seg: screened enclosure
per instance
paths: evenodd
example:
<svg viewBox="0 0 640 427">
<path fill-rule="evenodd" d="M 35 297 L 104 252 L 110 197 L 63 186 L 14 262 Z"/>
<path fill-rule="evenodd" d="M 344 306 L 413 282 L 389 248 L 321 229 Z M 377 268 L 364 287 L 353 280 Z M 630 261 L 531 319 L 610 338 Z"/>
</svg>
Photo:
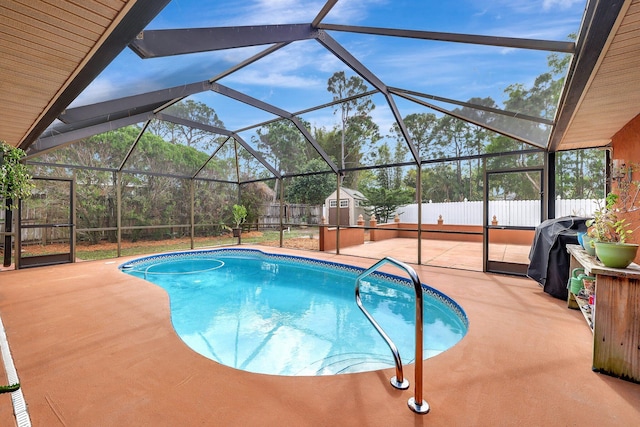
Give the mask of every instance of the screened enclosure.
<svg viewBox="0 0 640 427">
<path fill-rule="evenodd" d="M 231 234 L 233 204 L 247 206 L 242 242 L 317 250 L 340 250 L 352 245 L 384 238 L 415 239 L 415 254 L 405 261 L 421 263 L 429 238 L 478 241 L 489 245 L 490 235 L 507 227 L 530 230 L 547 217 L 590 212 L 589 201 L 603 198 L 605 152 L 585 150 L 551 153 L 548 148 L 565 82 L 571 71 L 586 2 L 572 2 L 568 7 L 547 1 L 543 10 L 491 2 L 486 5 L 425 4 L 421 1 L 360 3 L 331 1 L 309 5 L 292 3 L 286 14 L 275 5 L 230 1 L 217 2 L 204 12 L 200 5 L 173 1 L 146 27 L 27 150 L 26 161 L 34 176 L 74 181 L 74 238 L 78 258 L 121 256 L 137 253 L 144 242 L 161 242 L 148 251 L 193 248 L 239 243 Z M 447 213 L 454 204 L 501 201 L 507 204 L 534 200 L 540 215 L 522 226 L 487 210 L 469 221 L 427 213 L 427 204 Z M 22 233 L 23 251 L 43 252 L 65 239 L 32 235 Z M 361 213 L 346 225 L 331 215 L 325 199 L 336 191 L 336 209 L 359 208 Z M 587 200 L 582 206 L 557 213 L 557 198 Z M 502 7 L 509 9 L 509 24 L 496 22 Z M 424 10 L 451 18 L 443 20 L 417 12 Z M 481 12 L 494 16 L 493 22 L 479 19 Z M 363 195 L 350 200 L 351 192 Z"/>
</svg>

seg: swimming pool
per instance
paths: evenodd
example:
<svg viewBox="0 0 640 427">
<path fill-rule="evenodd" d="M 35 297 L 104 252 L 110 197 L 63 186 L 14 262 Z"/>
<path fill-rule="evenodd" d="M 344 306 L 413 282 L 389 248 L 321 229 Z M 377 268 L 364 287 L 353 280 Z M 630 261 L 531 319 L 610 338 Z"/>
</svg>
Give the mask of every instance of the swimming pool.
<svg viewBox="0 0 640 427">
<path fill-rule="evenodd" d="M 327 375 L 375 370 L 394 366 L 393 357 L 388 347 L 356 305 L 354 291 L 356 277 L 364 270 L 353 266 L 288 255 L 272 254 L 252 249 L 219 249 L 165 254 L 137 259 L 120 266 L 123 272 L 145 279 L 162 287 L 169 293 L 173 326 L 183 341 L 195 351 L 222 364 L 251 372 L 279 375 Z M 415 333 L 415 298 L 412 283 L 404 277 L 376 272 L 362 281 L 360 288 L 363 303 L 397 345 L 404 364 L 413 362 Z M 461 307 L 447 296 L 423 284 L 424 306 L 424 358 L 431 357 L 455 345 L 467 333 L 468 320 Z"/>
</svg>

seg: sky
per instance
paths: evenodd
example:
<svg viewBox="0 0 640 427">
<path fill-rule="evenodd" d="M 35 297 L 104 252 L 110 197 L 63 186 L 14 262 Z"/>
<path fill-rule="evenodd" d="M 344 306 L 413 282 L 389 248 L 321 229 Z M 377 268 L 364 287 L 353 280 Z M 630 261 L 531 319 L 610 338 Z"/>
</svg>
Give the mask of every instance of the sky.
<svg viewBox="0 0 640 427">
<path fill-rule="evenodd" d="M 339 32 L 327 32 L 388 86 L 464 101 L 474 97 L 491 97 L 500 105 L 505 98 L 504 89 L 515 82 L 529 87 L 538 75 L 546 71 L 549 52 L 377 36 Z M 322 22 L 335 24 L 566 41 L 569 34 L 578 32 L 586 0 L 339 0 Z M 294 43 L 218 82 L 290 112 L 295 112 L 331 101 L 332 96 L 327 90 L 327 80 L 336 71 L 353 72 L 314 39 Z M 266 48 L 262 46 L 163 58 L 142 59 L 126 48 L 73 103 L 72 107 L 209 79 Z M 324 5 L 324 1 L 308 0 L 172 0 L 146 29 L 160 29 L 310 23 Z M 253 110 L 215 94 L 205 93 L 193 98 L 214 108 L 228 129 L 235 130 L 273 118 L 270 114 Z M 387 131 L 393 121 L 390 110 L 383 99 L 377 101 L 373 116 L 383 131 Z M 318 127 L 332 127 L 338 120 L 330 108 L 304 117 Z M 398 106 L 403 116 L 412 112 L 424 112 L 426 108 L 399 99 Z"/>
</svg>

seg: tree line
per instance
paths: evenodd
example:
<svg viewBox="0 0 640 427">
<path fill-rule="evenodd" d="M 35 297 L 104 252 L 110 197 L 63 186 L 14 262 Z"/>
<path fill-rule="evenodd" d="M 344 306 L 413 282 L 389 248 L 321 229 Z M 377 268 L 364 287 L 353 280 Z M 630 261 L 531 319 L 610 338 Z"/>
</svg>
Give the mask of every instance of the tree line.
<svg viewBox="0 0 640 427">
<path fill-rule="evenodd" d="M 234 140 L 203 130 L 159 120 L 152 121 L 130 153 L 130 147 L 140 132 L 140 126 L 130 126 L 99 134 L 43 155 L 33 162 L 34 173 L 41 175 L 68 176 L 75 170 L 78 186 L 79 214 L 88 228 L 113 226 L 116 174 L 112 171 L 123 166 L 120 181 L 123 197 L 124 223 L 132 225 L 189 224 L 190 184 L 194 185 L 197 223 L 218 225 L 230 219 L 230 206 L 239 201 L 249 207 L 249 221 L 257 219 L 261 203 L 279 200 L 281 190 L 287 203 L 320 204 L 336 189 L 337 179 L 325 161 L 292 121 L 282 119 L 258 127 L 248 142 L 275 170 L 282 171 L 286 178 L 280 182 L 247 150 Z M 482 200 L 484 171 L 542 165 L 544 152 L 519 153 L 532 146 L 455 117 L 463 117 L 534 139 L 544 139 L 544 125 L 494 114 L 498 104 L 489 97 L 471 99 L 451 111 L 455 114 L 411 113 L 402 118 L 423 164 L 421 172 L 422 202 Z M 376 106 L 366 84 L 360 77 L 339 71 L 327 81 L 327 90 L 336 102 L 333 107 L 338 122 L 331 128 L 317 127 L 301 118 L 301 122 L 315 141 L 342 172 L 341 185 L 363 192 L 372 211 L 381 221 L 387 221 L 397 207 L 417 200 L 416 190 L 418 174 L 405 138 L 397 123 L 383 133 L 371 115 Z M 504 109 L 552 120 L 568 57 L 549 55 L 549 71 L 539 76 L 530 88 L 516 83 L 505 88 Z M 556 166 L 556 191 L 563 198 L 602 198 L 603 154 L 596 151 L 558 152 Z M 537 198 L 541 190 L 535 178 L 525 173 L 507 177 L 492 189 L 491 198 Z M 224 125 L 213 108 L 191 99 L 173 105 L 166 113 L 224 129 Z M 52 164 L 85 166 L 76 169 L 54 168 Z M 239 193 L 233 182 L 244 182 Z M 196 174 L 198 179 L 192 184 L 188 178 Z"/>
</svg>

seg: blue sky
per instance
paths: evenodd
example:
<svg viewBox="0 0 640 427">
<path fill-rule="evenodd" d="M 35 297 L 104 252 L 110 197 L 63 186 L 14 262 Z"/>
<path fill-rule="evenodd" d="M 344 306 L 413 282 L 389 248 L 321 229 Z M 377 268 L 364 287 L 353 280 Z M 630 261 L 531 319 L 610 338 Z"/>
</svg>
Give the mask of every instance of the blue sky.
<svg viewBox="0 0 640 427">
<path fill-rule="evenodd" d="M 328 32 L 387 85 L 463 101 L 473 97 L 491 96 L 500 105 L 505 87 L 514 83 L 531 85 L 536 76 L 547 70 L 547 52 L 427 41 L 334 32 Z M 578 32 L 586 0 L 474 0 L 450 1 L 418 0 L 340 0 L 323 22 L 339 24 L 552 40 L 567 40 L 568 34 Z M 220 83 L 292 112 L 330 101 L 332 96 L 326 91 L 327 79 L 336 71 L 352 72 L 314 39 L 293 43 L 274 54 L 224 79 Z M 234 50 L 142 60 L 127 48 L 81 95 L 72 106 L 76 106 L 208 79 L 266 47 L 254 47 Z M 217 1 L 173 0 L 146 29 L 310 23 L 323 5 L 324 1 L 278 0 L 229 0 Z M 194 98 L 213 107 L 229 129 L 237 129 L 273 117 L 263 112 L 255 115 L 233 102 L 211 94 L 203 94 Z M 392 121 L 387 105 L 378 103 L 374 114 L 383 132 L 387 130 Z M 337 118 L 328 110 L 308 116 L 317 126 L 332 126 Z M 426 110 L 407 102 L 398 102 L 402 115 Z"/>
</svg>

